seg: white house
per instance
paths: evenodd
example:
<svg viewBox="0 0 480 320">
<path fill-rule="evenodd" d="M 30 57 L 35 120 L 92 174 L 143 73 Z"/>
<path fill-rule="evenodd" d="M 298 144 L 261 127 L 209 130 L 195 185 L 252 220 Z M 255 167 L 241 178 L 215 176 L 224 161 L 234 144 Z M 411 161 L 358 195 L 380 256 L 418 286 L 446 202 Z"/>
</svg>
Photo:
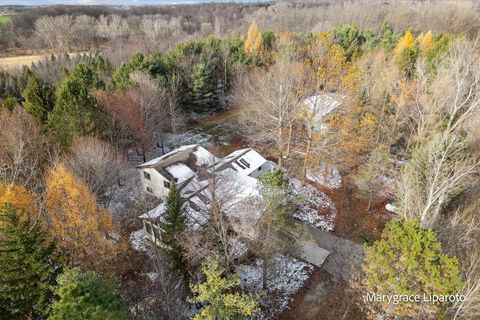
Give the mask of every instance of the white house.
<svg viewBox="0 0 480 320">
<path fill-rule="evenodd" d="M 273 168 L 275 164 L 267 160 L 254 150 L 250 148 L 235 151 L 223 158 L 218 158 L 205 149 L 198 145 L 183 146 L 168 153 L 138 166 L 143 187 L 146 192 L 163 200 L 167 197 L 170 186 L 170 181 L 174 181 L 182 196 L 185 201 L 184 208 L 187 214 L 187 221 L 189 228 L 196 229 L 206 222 L 205 214 L 208 210 L 209 202 L 213 191 L 227 203 L 223 203 L 225 209 L 235 223 L 236 228 L 244 234 L 253 236 L 255 232 L 254 226 L 260 217 L 260 211 L 248 200 L 258 198 L 259 192 L 259 184 L 257 178 Z M 160 227 L 166 203 L 162 202 L 159 206 L 139 216 L 143 222 L 145 231 L 150 235 L 152 241 L 160 245 Z M 240 205 L 242 210 L 236 210 Z M 215 185 L 211 186 L 214 179 Z"/>
<path fill-rule="evenodd" d="M 305 99 L 303 104 L 306 112 L 310 112 L 313 118 L 313 123 L 315 123 L 315 131 L 320 132 L 326 129 L 326 126 L 322 119 L 327 115 L 331 113 L 335 110 L 340 106 L 342 102 L 342 98 L 338 95 L 331 93 L 324 93 L 326 94 L 317 95 L 309 97 Z"/>
</svg>

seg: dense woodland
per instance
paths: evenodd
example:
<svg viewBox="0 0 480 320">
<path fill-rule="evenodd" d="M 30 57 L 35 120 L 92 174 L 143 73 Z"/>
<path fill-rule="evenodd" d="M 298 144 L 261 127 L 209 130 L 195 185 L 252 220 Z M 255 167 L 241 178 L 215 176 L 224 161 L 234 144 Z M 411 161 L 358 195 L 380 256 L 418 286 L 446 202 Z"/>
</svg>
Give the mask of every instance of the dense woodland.
<svg viewBox="0 0 480 320">
<path fill-rule="evenodd" d="M 386 319 L 480 319 L 480 202 L 479 198 L 480 140 L 480 10 L 474 2 L 439 2 L 401 3 L 349 2 L 336 4 L 328 3 L 226 4 L 145 8 L 71 7 L 8 8 L 13 14 L 13 25 L 1 26 L 0 47 L 5 54 L 32 52 L 57 53 L 31 66 L 0 72 L 0 317 L 8 319 L 258 319 L 276 308 L 263 303 L 276 253 L 294 256 L 301 239 L 289 236 L 298 232 L 290 221 L 301 199 L 292 193 L 289 178 L 307 182 L 309 172 L 325 162 L 337 167 L 349 189 L 364 206 L 365 218 L 346 223 L 366 231 L 360 239 L 338 227 L 335 233 L 365 245 L 363 265 L 355 270 L 356 278 L 336 293 L 347 302 L 337 310 L 334 303 L 317 315 L 317 319 L 368 319 L 380 316 Z M 247 243 L 249 255 L 263 260 L 263 291 L 257 294 L 240 289 L 232 252 L 241 235 L 233 232 L 218 200 L 209 213 L 212 218 L 198 240 L 187 233 L 181 199 L 173 183 L 168 197 L 163 239 L 168 249 L 157 248 L 153 257 L 132 249 L 129 237 L 136 217 L 152 207 L 153 201 L 143 197 L 111 207 L 120 189 L 131 181 L 127 173 L 156 150 L 178 146 L 176 138 L 199 121 L 234 112 L 237 133 L 243 144 L 254 147 L 281 166 L 260 180 L 265 207 L 259 239 Z M 439 304 L 419 303 L 367 303 L 360 298 L 368 291 L 383 294 L 463 294 L 466 300 Z M 323 104 L 307 110 L 303 106 L 307 97 L 334 93 L 342 99 L 341 108 L 325 117 L 325 130 L 316 130 L 318 116 L 326 114 Z M 391 202 L 394 209 L 375 228 L 368 222 L 378 215 L 376 202 Z M 152 286 L 138 267 L 151 262 L 159 278 Z M 137 307 L 140 299 L 150 299 L 156 303 Z"/>
</svg>

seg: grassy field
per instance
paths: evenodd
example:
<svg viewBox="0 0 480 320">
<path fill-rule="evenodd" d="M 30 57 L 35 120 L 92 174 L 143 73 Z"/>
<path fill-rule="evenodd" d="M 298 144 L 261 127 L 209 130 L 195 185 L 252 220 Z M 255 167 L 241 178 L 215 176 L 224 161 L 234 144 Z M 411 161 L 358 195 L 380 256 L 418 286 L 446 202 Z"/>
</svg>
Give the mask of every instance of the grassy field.
<svg viewBox="0 0 480 320">
<path fill-rule="evenodd" d="M 12 24 L 12 18 L 9 16 L 0 16 L 0 25 L 8 25 Z"/>
<path fill-rule="evenodd" d="M 12 57 L 0 58 L 0 69 L 4 69 L 11 70 L 20 68 L 23 66 L 31 66 L 32 62 L 37 62 L 41 60 L 46 56 L 44 55 L 28 55 L 26 56 L 20 56 Z"/>
</svg>

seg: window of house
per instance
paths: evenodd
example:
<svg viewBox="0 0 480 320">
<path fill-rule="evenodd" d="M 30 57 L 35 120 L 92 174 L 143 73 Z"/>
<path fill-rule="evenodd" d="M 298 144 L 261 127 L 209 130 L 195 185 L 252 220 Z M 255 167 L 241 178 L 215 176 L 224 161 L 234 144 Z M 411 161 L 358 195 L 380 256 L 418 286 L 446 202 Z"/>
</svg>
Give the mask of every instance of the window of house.
<svg viewBox="0 0 480 320">
<path fill-rule="evenodd" d="M 146 188 L 147 192 L 152 193 L 153 193 L 153 190 L 149 187 L 147 186 Z"/>
<path fill-rule="evenodd" d="M 258 171 L 261 171 L 262 167 L 261 165 L 258 169 Z"/>
<path fill-rule="evenodd" d="M 145 222 L 146 231 L 148 234 L 152 234 L 152 228 L 150 224 L 151 223 Z"/>
<path fill-rule="evenodd" d="M 170 188 L 170 182 L 166 181 L 164 181 L 164 187 L 166 188 Z"/>
<path fill-rule="evenodd" d="M 148 180 L 151 180 L 151 175 L 147 172 L 144 171 L 143 174 L 144 174 L 144 178 Z"/>
</svg>

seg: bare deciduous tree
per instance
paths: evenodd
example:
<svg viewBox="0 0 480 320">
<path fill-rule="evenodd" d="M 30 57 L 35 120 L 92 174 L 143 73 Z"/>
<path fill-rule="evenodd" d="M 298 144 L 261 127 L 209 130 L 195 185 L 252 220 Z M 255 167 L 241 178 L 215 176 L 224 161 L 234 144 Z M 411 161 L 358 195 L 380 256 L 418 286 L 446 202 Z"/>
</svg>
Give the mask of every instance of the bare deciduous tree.
<svg viewBox="0 0 480 320">
<path fill-rule="evenodd" d="M 42 127 L 38 120 L 27 112 L 22 108 L 15 108 L 12 112 L 5 110 L 0 110 L 0 176 L 3 183 L 14 183 L 23 185 L 35 190 L 39 188 L 42 184 L 41 180 L 43 168 L 47 160 L 48 154 L 48 150 L 46 144 L 46 139 L 43 134 Z"/>
<path fill-rule="evenodd" d="M 89 188 L 96 196 L 98 200 L 107 206 L 116 184 L 120 184 L 122 171 L 125 169 L 125 162 L 121 153 L 108 143 L 93 137 L 82 137 L 75 140 L 70 151 L 71 153 L 66 162 L 66 164 L 70 170 L 84 181 Z"/>
<path fill-rule="evenodd" d="M 282 165 L 282 158 L 287 154 L 286 149 L 290 139 L 286 138 L 285 135 L 291 136 L 292 123 L 295 108 L 303 101 L 301 86 L 303 82 L 303 65 L 284 58 L 279 60 L 267 71 L 256 70 L 239 79 L 236 85 L 235 94 L 233 98 L 242 109 L 242 115 L 241 119 L 245 128 L 254 142 L 259 142 L 264 143 L 273 141 L 276 145 L 276 154 L 278 157 L 278 164 Z"/>
</svg>

